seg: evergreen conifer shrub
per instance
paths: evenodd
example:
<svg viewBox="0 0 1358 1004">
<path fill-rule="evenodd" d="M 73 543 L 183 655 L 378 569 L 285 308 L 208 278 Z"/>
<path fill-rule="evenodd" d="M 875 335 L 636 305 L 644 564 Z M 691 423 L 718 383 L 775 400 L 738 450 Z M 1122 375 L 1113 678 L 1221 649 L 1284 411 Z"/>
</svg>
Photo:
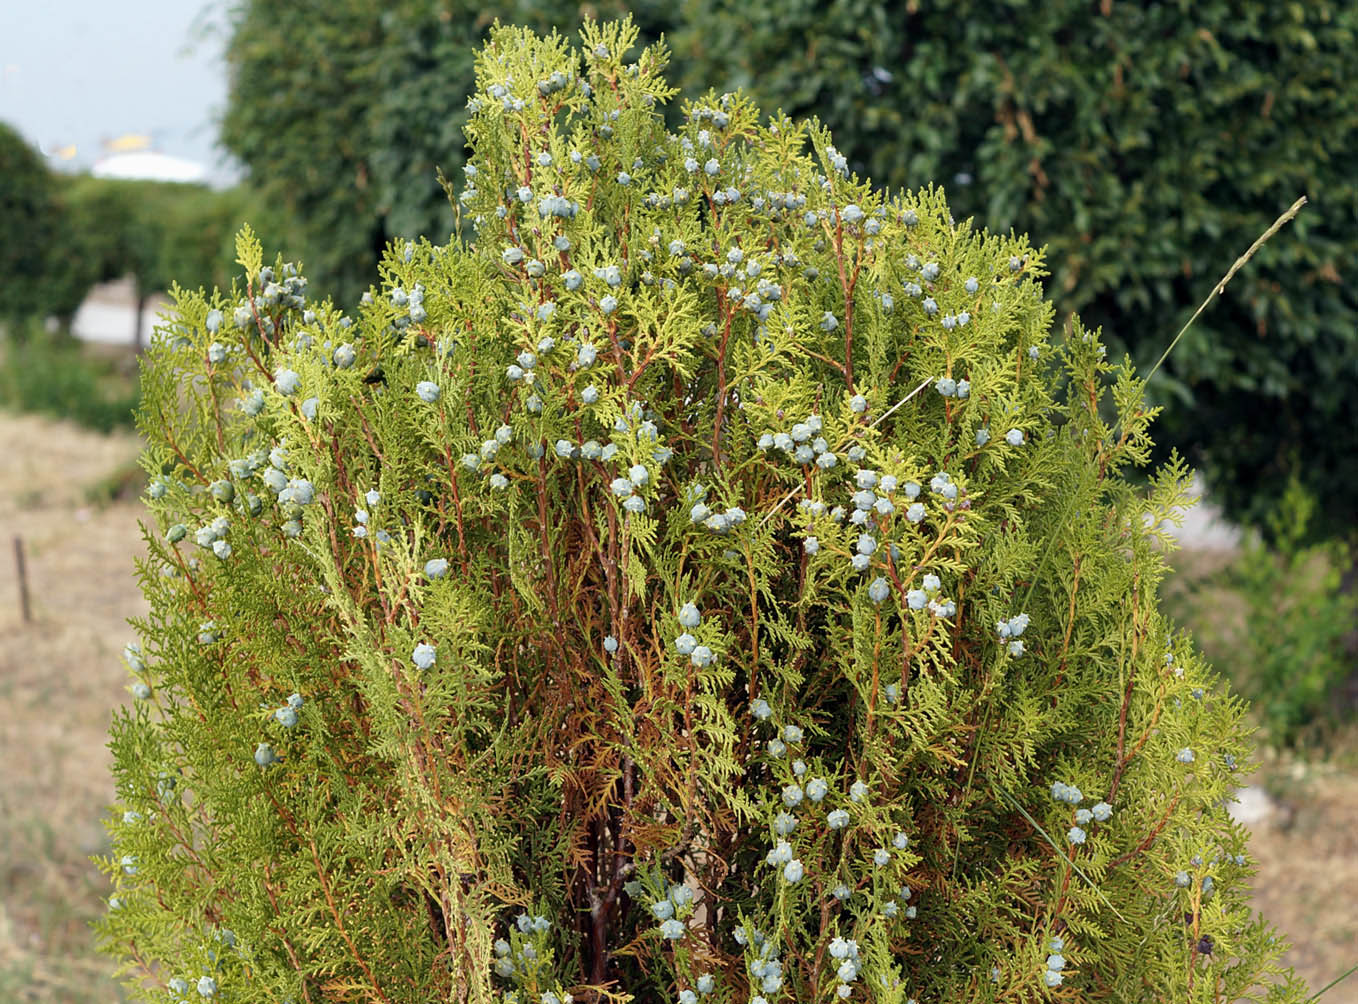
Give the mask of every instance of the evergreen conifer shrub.
<svg viewBox="0 0 1358 1004">
<path fill-rule="evenodd" d="M 143 1000 L 431 1002 L 701 1001 L 1300 1000 L 1304 988 L 1275 963 L 1284 945 L 1249 909 L 1245 835 L 1224 810 L 1250 754 L 1240 706 L 1156 605 L 1167 541 L 1159 526 L 1186 499 L 1187 471 L 1176 460 L 1136 492 L 1123 474 L 1146 460 L 1152 414 L 1129 362 L 1109 364 L 1096 331 L 1049 346 L 1044 257 L 1023 238 L 989 235 L 954 220 L 936 190 L 882 195 L 850 172 L 825 131 L 714 93 L 689 104 L 677 134 L 662 126 L 664 47 L 628 59 L 634 28 L 587 23 L 582 46 L 499 27 L 478 57 L 467 132 L 473 152 L 457 202 L 478 226 L 471 245 L 396 244 L 359 311 L 345 317 L 243 232 L 244 287 L 230 295 L 185 293 L 148 354 L 140 419 L 151 480 L 140 646 L 126 652 L 136 698 L 111 729 L 119 804 L 107 867 L 118 888 L 101 932 Z"/>
</svg>

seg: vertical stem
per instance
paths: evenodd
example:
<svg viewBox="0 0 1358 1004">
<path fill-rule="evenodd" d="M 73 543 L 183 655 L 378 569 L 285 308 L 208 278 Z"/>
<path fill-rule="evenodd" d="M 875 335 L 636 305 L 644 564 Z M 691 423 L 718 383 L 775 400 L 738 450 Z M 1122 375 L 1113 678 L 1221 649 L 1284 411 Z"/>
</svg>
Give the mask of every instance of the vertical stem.
<svg viewBox="0 0 1358 1004">
<path fill-rule="evenodd" d="M 135 293 L 136 304 L 134 310 L 133 349 L 139 356 L 144 348 L 142 337 L 142 321 L 148 296 L 138 288 Z"/>
<path fill-rule="evenodd" d="M 748 542 L 746 548 L 746 564 L 748 575 L 750 594 L 751 628 L 751 658 L 748 676 L 748 687 L 749 699 L 753 701 L 756 691 L 756 676 L 759 665 L 759 624 L 757 583 L 754 557 Z"/>
<path fill-rule="evenodd" d="M 719 291 L 718 296 L 725 317 L 717 361 L 717 383 L 716 412 L 714 422 L 712 447 L 714 468 L 719 467 L 721 462 L 720 453 L 720 439 L 725 407 L 725 401 L 727 392 L 725 367 L 727 346 L 731 329 L 731 313 L 727 308 L 724 291 Z"/>
<path fill-rule="evenodd" d="M 556 579 L 554 561 L 548 537 L 548 525 L 546 507 L 546 465 L 544 459 L 539 459 L 537 484 L 538 484 L 537 498 L 540 544 L 550 601 L 549 605 L 555 626 L 559 629 L 560 625 Z"/>
<path fill-rule="evenodd" d="M 1136 673 L 1136 648 L 1140 636 L 1139 627 L 1136 622 L 1139 606 L 1137 602 L 1137 584 L 1134 583 L 1133 592 L 1134 618 L 1133 637 L 1133 649 L 1119 714 L 1119 722 L 1114 772 L 1110 786 L 1108 800 L 1110 804 L 1116 796 L 1122 774 L 1131 757 L 1125 754 L 1126 731 L 1128 714 Z"/>
<path fill-rule="evenodd" d="M 594 867 L 590 880 L 589 894 L 592 919 L 591 937 L 592 969 L 591 980 L 597 986 L 603 985 L 606 978 L 607 950 L 607 912 L 597 894 L 601 883 L 604 848 L 604 826 L 601 819 L 595 818 L 590 825 Z"/>
</svg>

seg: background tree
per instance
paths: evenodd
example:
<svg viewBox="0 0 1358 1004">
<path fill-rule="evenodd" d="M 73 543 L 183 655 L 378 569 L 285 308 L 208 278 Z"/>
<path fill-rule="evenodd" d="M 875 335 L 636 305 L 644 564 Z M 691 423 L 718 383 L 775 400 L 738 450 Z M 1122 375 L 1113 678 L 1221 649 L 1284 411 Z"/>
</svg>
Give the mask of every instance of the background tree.
<svg viewBox="0 0 1358 1004">
<path fill-rule="evenodd" d="M 57 258 L 55 250 L 67 225 L 54 178 L 39 153 L 30 146 L 16 130 L 0 121 L 0 321 L 12 330 L 19 331 L 16 321 L 65 310 L 67 296 L 54 300 L 43 279 Z"/>
<path fill-rule="evenodd" d="M 1185 337 L 1151 387 L 1166 409 L 1157 427 L 1162 449 L 1177 445 L 1203 471 L 1217 499 L 1235 519 L 1261 524 L 1291 475 L 1322 500 L 1311 526 L 1317 535 L 1351 535 L 1358 509 L 1358 296 L 1349 263 L 1358 255 L 1358 94 L 1352 86 L 1358 6 L 1321 1 L 1303 4 L 1057 0 L 1043 4 L 968 0 L 951 4 L 777 1 L 753 6 L 728 0 L 693 0 L 671 42 L 705 84 L 745 88 L 762 103 L 797 116 L 815 114 L 832 129 L 852 168 L 885 185 L 944 184 L 955 214 L 997 231 L 1030 232 L 1047 243 L 1058 324 L 1077 312 L 1088 325 L 1103 327 L 1113 351 L 1128 348 L 1144 373 L 1235 258 L 1301 193 L 1313 203 L 1289 230 L 1274 238 Z"/>
<path fill-rule="evenodd" d="M 137 302 L 132 337 L 139 337 L 142 313 L 151 296 L 169 289 L 173 281 L 189 288 L 229 287 L 234 273 L 234 234 L 244 222 L 252 222 L 259 230 L 281 241 L 290 231 L 283 214 L 269 211 L 246 187 L 217 191 L 201 185 L 133 180 L 118 180 L 79 175 L 57 177 L 57 191 L 64 222 L 41 280 L 47 290 L 47 312 L 68 323 L 89 290 L 96 284 L 131 277 Z"/>
<path fill-rule="evenodd" d="M 8 321 L 16 334 L 26 330 L 25 322 L 53 317 L 66 329 L 92 286 L 131 275 L 137 296 L 137 332 L 146 300 L 176 282 L 189 288 L 229 287 L 234 273 L 234 235 L 247 220 L 271 241 L 282 242 L 292 235 L 288 216 L 266 205 L 244 185 L 218 192 L 203 185 L 99 178 L 54 172 L 16 130 L 0 122 L 0 300 L 0 321 Z"/>
</svg>

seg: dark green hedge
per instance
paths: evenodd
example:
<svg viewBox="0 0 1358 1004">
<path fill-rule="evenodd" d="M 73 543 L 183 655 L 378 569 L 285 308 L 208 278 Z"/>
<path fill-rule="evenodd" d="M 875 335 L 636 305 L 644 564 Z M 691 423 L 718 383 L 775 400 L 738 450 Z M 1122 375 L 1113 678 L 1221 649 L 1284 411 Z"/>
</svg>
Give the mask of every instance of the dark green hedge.
<svg viewBox="0 0 1358 1004">
<path fill-rule="evenodd" d="M 13 328 L 18 320 L 51 308 L 51 304 L 42 279 L 48 270 L 54 244 L 60 237 L 63 225 L 53 179 L 41 157 L 14 129 L 0 122 L 0 323 Z"/>
<path fill-rule="evenodd" d="M 54 316 L 67 325 L 94 284 L 132 275 L 139 299 L 167 289 L 176 282 L 185 287 L 229 288 L 240 269 L 235 265 L 235 234 L 246 221 L 276 247 L 294 241 L 287 217 L 242 186 L 221 192 L 202 185 L 105 179 L 51 172 L 40 156 L 16 132 L 0 123 L 0 316 L 19 337 L 34 328 L 25 322 Z"/>
</svg>

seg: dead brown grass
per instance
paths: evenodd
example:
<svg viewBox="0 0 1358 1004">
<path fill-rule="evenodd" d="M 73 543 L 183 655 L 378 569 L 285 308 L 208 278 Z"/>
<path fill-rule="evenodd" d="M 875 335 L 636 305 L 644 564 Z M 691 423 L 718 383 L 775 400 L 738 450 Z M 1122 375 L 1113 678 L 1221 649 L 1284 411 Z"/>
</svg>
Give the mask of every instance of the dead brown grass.
<svg viewBox="0 0 1358 1004">
<path fill-rule="evenodd" d="M 89 855 L 108 851 L 101 820 L 114 796 L 106 740 L 112 706 L 129 698 L 119 652 L 135 636 L 125 620 L 146 610 L 132 577 L 132 558 L 142 550 L 137 523 L 140 505 L 125 503 L 93 508 L 84 501 L 87 487 L 127 464 L 140 448 L 132 435 L 101 436 L 67 424 L 26 416 L 0 415 L 0 523 L 7 531 L 0 545 L 0 802 L 0 1001 L 89 1002 L 122 999 L 111 979 L 112 963 L 95 954 L 89 922 L 102 911 L 108 884 L 89 862 Z M 26 626 L 21 619 L 12 538 L 22 538 L 27 559 L 34 621 Z"/>
<path fill-rule="evenodd" d="M 1292 946 L 1285 960 L 1310 984 L 1313 994 L 1358 961 L 1358 771 L 1330 765 L 1276 762 L 1267 766 L 1261 780 L 1279 804 L 1279 811 L 1253 831 L 1250 848 L 1259 865 L 1254 898 L 1258 909 L 1290 939 Z M 1322 1004 L 1358 1004 L 1358 977 L 1356 973 L 1321 997 Z"/>
<path fill-rule="evenodd" d="M 102 436 L 49 420 L 0 414 L 0 525 L 25 539 L 36 622 L 21 623 L 9 536 L 0 549 L 0 1002 L 87 1004 L 123 999 L 111 977 L 113 963 L 96 954 L 88 923 L 101 913 L 110 886 L 88 860 L 109 847 L 100 823 L 113 797 L 106 737 L 112 707 L 130 699 L 119 653 L 134 634 L 125 621 L 147 609 L 132 577 L 132 558 L 143 550 L 138 528 L 139 502 L 92 507 L 86 501 L 88 487 L 106 480 L 135 456 L 139 446 L 132 435 Z M 1251 848 L 1259 863 L 1256 903 L 1294 942 L 1287 959 L 1317 989 L 1358 960 L 1358 770 L 1270 763 L 1262 776 L 1283 809 L 1257 828 Z M 1326 994 L 1322 1004 L 1358 1004 L 1357 976 Z M 1222 616 L 1232 617 L 1229 597 L 1222 597 Z"/>
</svg>

